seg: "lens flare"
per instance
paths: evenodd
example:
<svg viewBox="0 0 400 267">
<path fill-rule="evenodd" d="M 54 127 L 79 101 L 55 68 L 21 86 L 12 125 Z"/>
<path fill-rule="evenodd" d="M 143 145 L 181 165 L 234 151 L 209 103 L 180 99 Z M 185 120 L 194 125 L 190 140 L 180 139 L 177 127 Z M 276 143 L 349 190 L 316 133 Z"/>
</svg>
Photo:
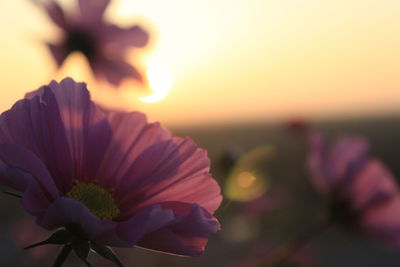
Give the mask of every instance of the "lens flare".
<svg viewBox="0 0 400 267">
<path fill-rule="evenodd" d="M 140 100 L 147 103 L 153 103 L 158 102 L 164 99 L 169 93 L 172 87 L 172 79 L 170 73 L 165 68 L 160 65 L 153 64 L 148 67 L 146 72 L 147 80 L 148 78 L 149 85 L 152 91 L 152 94 L 144 97 L 141 97 Z"/>
<path fill-rule="evenodd" d="M 250 201 L 259 197 L 268 190 L 268 176 L 266 172 L 268 161 L 272 159 L 274 155 L 274 149 L 270 146 L 262 146 L 252 150 L 240 158 L 229 174 L 225 184 L 225 196 L 229 199 L 235 201 Z"/>
</svg>

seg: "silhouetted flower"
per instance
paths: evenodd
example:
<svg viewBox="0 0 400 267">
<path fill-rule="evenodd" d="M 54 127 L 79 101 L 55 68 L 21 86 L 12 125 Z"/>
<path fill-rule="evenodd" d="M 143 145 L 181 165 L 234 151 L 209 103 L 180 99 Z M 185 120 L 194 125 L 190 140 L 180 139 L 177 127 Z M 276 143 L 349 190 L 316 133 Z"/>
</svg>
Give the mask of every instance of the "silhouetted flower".
<svg viewBox="0 0 400 267">
<path fill-rule="evenodd" d="M 174 137 L 157 123 L 148 124 L 145 115 L 135 112 L 104 111 L 91 101 L 86 85 L 68 78 L 59 83 L 53 82 L 29 94 L 0 116 L 0 183 L 22 193 L 21 204 L 24 210 L 36 217 L 38 224 L 48 230 L 64 227 L 69 232 L 81 239 L 112 246 L 128 247 L 136 245 L 155 250 L 181 255 L 198 256 L 203 253 L 209 234 L 219 231 L 220 225 L 212 215 L 221 203 L 220 187 L 208 172 L 210 163 L 205 151 L 197 147 L 190 139 Z"/>
<path fill-rule="evenodd" d="M 311 138 L 311 151 L 308 161 L 308 166 L 310 173 L 310 177 L 316 189 L 325 196 L 330 204 L 330 218 L 335 223 L 345 226 L 349 229 L 363 233 L 388 245 L 400 248 L 400 199 L 398 187 L 392 175 L 380 161 L 370 156 L 368 152 L 368 144 L 363 139 L 354 137 L 345 137 L 340 139 L 327 151 L 324 140 L 321 134 L 313 134 Z"/>
<path fill-rule="evenodd" d="M 54 1 L 47 2 L 44 6 L 50 18 L 63 32 L 61 40 L 55 44 L 48 44 L 49 49 L 57 64 L 60 67 L 68 55 L 74 51 L 78 51 L 85 55 L 88 60 L 93 72 L 97 78 L 105 79 L 110 83 L 116 86 L 125 78 L 130 77 L 142 82 L 143 78 L 139 71 L 131 65 L 126 62 L 126 52 L 129 47 L 142 47 L 146 45 L 148 41 L 148 33 L 138 26 L 133 26 L 129 28 L 121 28 L 115 25 L 106 23 L 104 20 L 103 15 L 110 1 L 108 0 L 78 0 L 79 10 L 72 14 L 66 14 L 60 6 Z"/>
</svg>

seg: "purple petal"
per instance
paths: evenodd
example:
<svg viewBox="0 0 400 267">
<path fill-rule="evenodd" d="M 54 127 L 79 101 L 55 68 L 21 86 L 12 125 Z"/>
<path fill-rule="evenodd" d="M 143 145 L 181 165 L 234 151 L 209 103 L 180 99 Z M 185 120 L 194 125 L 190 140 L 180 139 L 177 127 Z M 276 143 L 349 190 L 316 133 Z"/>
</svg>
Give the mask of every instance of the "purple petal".
<svg viewBox="0 0 400 267">
<path fill-rule="evenodd" d="M 110 0 L 78 0 L 80 12 L 81 22 L 84 25 L 91 25 L 95 27 L 96 27 L 96 24 L 102 21 L 104 13 L 106 9 L 110 2 Z"/>
<path fill-rule="evenodd" d="M 44 7 L 46 10 L 48 15 L 55 24 L 59 27 L 63 29 L 67 29 L 68 27 L 66 20 L 65 15 L 62 9 L 59 5 L 59 4 L 54 1 L 50 1 L 45 4 Z"/>
<path fill-rule="evenodd" d="M 197 203 L 211 213 L 217 209 L 222 199 L 220 192 L 220 187 L 208 172 L 210 163 L 205 151 L 198 148 L 191 139 L 175 138 L 169 142 L 161 142 L 152 146 L 143 153 L 132 165 L 120 184 L 116 189 L 116 195 L 120 196 L 118 200 L 120 207 L 129 214 L 142 207 L 149 206 L 163 202 L 166 200 L 193 203 Z"/>
<path fill-rule="evenodd" d="M 0 117 L 0 143 L 16 144 L 20 145 L 34 153 L 47 167 L 51 174 L 59 190 L 63 191 L 73 177 L 71 172 L 72 168 L 72 164 L 66 136 L 58 107 L 54 95 L 50 90 L 43 90 L 47 92 L 43 97 L 35 97 L 31 99 L 26 99 L 18 101 L 11 109 L 3 113 Z"/>
<path fill-rule="evenodd" d="M 345 137 L 339 139 L 332 147 L 327 159 L 328 161 L 330 171 L 332 174 L 332 184 L 339 184 L 345 179 L 351 178 L 354 174 L 358 172 L 359 168 L 363 166 L 366 162 L 368 158 L 368 152 L 369 148 L 367 142 L 361 138 Z"/>
<path fill-rule="evenodd" d="M 21 204 L 24 209 L 33 215 L 39 215 L 43 213 L 51 203 L 55 199 L 59 197 L 59 193 L 55 185 L 46 168 L 40 160 L 33 154 L 29 151 L 17 145 L 2 144 L 0 147 L 0 183 L 5 186 L 13 188 L 15 190 L 22 192 Z"/>
<path fill-rule="evenodd" d="M 114 221 L 105 221 L 100 220 L 94 215 L 81 203 L 73 199 L 61 197 L 51 205 L 45 213 L 38 218 L 38 224 L 47 229 L 52 230 L 57 228 L 66 226 L 75 231 L 82 237 L 108 245 L 112 246 L 129 247 L 134 246 L 146 233 L 155 231 L 176 219 L 171 210 L 165 209 L 161 209 L 160 206 L 152 206 L 139 212 L 127 221 L 120 222 Z"/>
<path fill-rule="evenodd" d="M 61 44 L 47 44 L 48 47 L 51 54 L 56 62 L 58 67 L 60 67 L 65 60 L 69 53 L 68 52 L 66 48 Z"/>
<path fill-rule="evenodd" d="M 49 201 L 56 199 L 59 195 L 59 192 L 55 184 L 46 167 L 40 159 L 38 158 L 31 152 L 18 145 L 8 144 L 0 144 L 0 160 L 11 169 L 17 169 L 26 173 L 30 174 L 33 178 L 43 190 L 44 195 L 46 196 Z M 5 177 L 10 184 L 8 185 L 17 190 L 22 191 L 25 189 L 26 185 L 23 183 L 18 185 L 18 182 L 11 177 Z"/>
<path fill-rule="evenodd" d="M 143 84 L 143 77 L 141 73 L 134 67 L 126 62 L 120 55 L 116 58 L 103 58 L 99 59 L 90 61 L 91 67 L 97 79 L 105 79 L 111 84 L 115 86 L 119 86 L 123 79 L 130 78 L 134 79 L 139 82 Z"/>
<path fill-rule="evenodd" d="M 160 206 L 156 205 L 147 208 L 135 214 L 132 218 L 127 221 L 121 222 L 118 225 L 116 229 L 116 233 L 125 243 L 117 245 L 121 246 L 128 246 L 128 247 L 136 245 L 138 241 L 146 234 L 158 230 L 174 221 L 175 217 L 172 211 L 168 209 L 162 209 Z"/>
<path fill-rule="evenodd" d="M 162 204 L 163 208 L 169 208 L 176 212 L 177 219 L 175 223 L 149 234 L 139 241 L 138 245 L 142 247 L 163 252 L 189 256 L 199 256 L 204 253 L 204 250 L 208 240 L 208 236 L 210 233 L 214 233 L 220 230 L 220 226 L 217 220 L 196 204 L 181 203 L 175 202 L 171 202 Z"/>
<path fill-rule="evenodd" d="M 363 215 L 360 221 L 360 226 L 362 231 L 363 231 L 371 237 L 392 247 L 396 248 L 400 248 L 400 196 L 398 195 L 391 200 L 385 202 L 368 209 Z"/>
<path fill-rule="evenodd" d="M 323 136 L 318 133 L 314 133 L 311 137 L 310 145 L 311 145 L 309 158 L 308 159 L 308 167 L 312 181 L 317 189 L 322 193 L 327 193 L 346 180 L 352 178 L 368 159 L 368 145 L 364 140 L 357 138 L 352 138 L 348 137 L 339 139 L 332 147 L 329 151 L 326 150 L 325 143 Z"/>
<path fill-rule="evenodd" d="M 142 47 L 148 44 L 149 38 L 149 34 L 144 30 L 140 27 L 135 25 L 128 28 L 121 28 L 115 25 L 107 25 L 104 30 L 104 36 L 103 38 L 105 42 L 116 45 L 116 46 L 127 47 L 131 46 L 136 47 Z"/>
<path fill-rule="evenodd" d="M 64 131 L 66 136 L 69 152 L 73 162 L 73 166 L 68 167 L 74 172 L 69 174 L 68 180 L 74 179 L 78 179 L 86 181 L 93 180 L 96 172 L 111 138 L 111 129 L 106 118 L 104 113 L 90 100 L 90 95 L 84 83 L 75 83 L 71 78 L 66 78 L 59 83 L 52 81 L 48 87 L 43 87 L 36 91 L 27 95 L 28 99 L 37 94 L 43 98 L 48 94 L 53 94 L 59 111 Z"/>
<path fill-rule="evenodd" d="M 349 192 L 348 192 L 353 208 L 357 210 L 363 209 L 367 207 L 389 199 L 395 197 L 398 193 L 397 185 L 391 173 L 384 167 L 382 163 L 376 160 L 371 160 L 356 174 L 354 178 L 352 183 L 348 186 Z"/>
<path fill-rule="evenodd" d="M 84 238 L 96 241 L 102 238 L 103 235 L 115 229 L 117 223 L 112 221 L 101 221 L 94 215 L 81 203 L 73 199 L 65 197 L 61 197 L 54 202 L 52 204 L 43 215 L 38 218 L 37 223 L 46 229 L 53 230 L 57 228 L 66 226 L 76 231 Z"/>
</svg>

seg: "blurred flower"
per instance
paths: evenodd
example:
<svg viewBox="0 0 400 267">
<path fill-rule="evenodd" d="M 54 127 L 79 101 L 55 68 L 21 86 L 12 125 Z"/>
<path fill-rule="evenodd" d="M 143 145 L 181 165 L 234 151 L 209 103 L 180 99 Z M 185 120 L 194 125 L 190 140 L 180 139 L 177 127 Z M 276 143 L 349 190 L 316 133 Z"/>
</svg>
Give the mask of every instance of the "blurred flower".
<svg viewBox="0 0 400 267">
<path fill-rule="evenodd" d="M 134 67 L 126 62 L 126 52 L 129 47 L 144 47 L 148 42 L 149 34 L 137 25 L 127 28 L 121 28 L 115 25 L 106 23 L 103 18 L 104 13 L 110 1 L 111 0 L 78 0 L 79 10 L 72 14 L 66 14 L 57 2 L 51 1 L 45 4 L 44 7 L 52 21 L 63 31 L 62 39 L 56 44 L 49 43 L 48 47 L 58 66 L 61 66 L 64 61 L 69 54 L 76 51 L 81 52 L 88 60 L 93 72 L 97 78 L 104 79 L 115 86 L 118 86 L 123 79 L 131 77 L 143 83 L 143 78 L 139 71 Z"/>
<path fill-rule="evenodd" d="M 135 112 L 104 111 L 91 101 L 86 85 L 68 78 L 59 83 L 53 82 L 29 94 L 0 116 L 0 183 L 22 193 L 21 204 L 24 210 L 36 217 L 37 223 L 45 229 L 52 230 L 62 227 L 82 239 L 106 245 L 128 247 L 136 245 L 159 251 L 182 255 L 198 256 L 203 253 L 209 234 L 220 230 L 219 222 L 212 215 L 220 204 L 222 198 L 219 186 L 209 173 L 209 160 L 204 150 L 198 148 L 191 139 L 174 137 L 157 123 L 148 124 L 145 115 Z"/>
<path fill-rule="evenodd" d="M 311 138 L 311 151 L 308 160 L 308 166 L 311 180 L 317 190 L 327 198 L 330 205 L 330 215 L 333 222 L 345 226 L 349 229 L 363 233 L 390 246 L 400 248 L 400 199 L 398 187 L 392 175 L 381 162 L 368 154 L 368 144 L 363 139 L 350 137 L 341 138 L 327 151 L 323 136 L 319 134 L 313 134 Z"/>
</svg>

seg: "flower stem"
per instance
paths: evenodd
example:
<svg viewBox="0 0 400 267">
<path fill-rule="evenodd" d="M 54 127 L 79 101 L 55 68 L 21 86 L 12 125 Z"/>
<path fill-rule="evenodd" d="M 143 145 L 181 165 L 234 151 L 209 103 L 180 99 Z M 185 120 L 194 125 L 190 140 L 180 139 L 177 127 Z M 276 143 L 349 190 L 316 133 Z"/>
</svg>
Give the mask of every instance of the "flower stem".
<svg viewBox="0 0 400 267">
<path fill-rule="evenodd" d="M 72 249 L 72 245 L 70 244 L 66 245 L 65 245 L 57 257 L 55 261 L 52 266 L 53 267 L 61 267 L 68 256 Z"/>
</svg>

